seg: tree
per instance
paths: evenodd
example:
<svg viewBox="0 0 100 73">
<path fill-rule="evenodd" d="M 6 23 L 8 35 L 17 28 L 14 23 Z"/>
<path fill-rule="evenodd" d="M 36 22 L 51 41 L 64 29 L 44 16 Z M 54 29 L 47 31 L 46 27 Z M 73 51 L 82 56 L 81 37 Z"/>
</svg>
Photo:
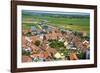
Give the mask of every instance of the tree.
<svg viewBox="0 0 100 73">
<path fill-rule="evenodd" d="M 32 54 L 30 53 L 32 52 L 26 51 L 22 49 L 22 55 L 28 56 Z"/>
<path fill-rule="evenodd" d="M 38 46 L 39 46 L 41 42 L 38 40 L 36 42 L 35 40 L 35 45 Z"/>
<path fill-rule="evenodd" d="M 48 45 L 52 48 L 54 48 L 58 49 L 62 47 L 64 47 L 64 42 L 58 41 L 59 40 L 54 40 Z"/>
</svg>

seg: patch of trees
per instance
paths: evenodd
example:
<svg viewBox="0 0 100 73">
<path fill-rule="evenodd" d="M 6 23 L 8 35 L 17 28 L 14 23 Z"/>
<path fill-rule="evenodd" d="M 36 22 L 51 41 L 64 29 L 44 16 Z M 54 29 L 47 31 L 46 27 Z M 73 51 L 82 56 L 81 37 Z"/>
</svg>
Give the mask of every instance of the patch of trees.
<svg viewBox="0 0 100 73">
<path fill-rule="evenodd" d="M 49 40 L 51 41 L 49 45 L 51 48 L 59 48 L 64 47 L 64 42 L 56 40 Z"/>
</svg>

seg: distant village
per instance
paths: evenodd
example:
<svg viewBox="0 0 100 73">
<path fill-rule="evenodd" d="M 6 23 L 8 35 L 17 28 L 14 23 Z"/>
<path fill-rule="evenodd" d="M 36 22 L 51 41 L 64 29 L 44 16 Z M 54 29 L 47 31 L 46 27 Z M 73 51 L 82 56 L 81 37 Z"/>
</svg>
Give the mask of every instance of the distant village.
<svg viewBox="0 0 100 73">
<path fill-rule="evenodd" d="M 54 26 L 50 24 L 49 23 L 48 25 L 46 20 L 44 20 L 37 24 L 38 25 L 39 25 L 41 29 L 39 29 L 35 26 L 31 26 L 30 29 L 23 29 L 22 32 L 22 62 L 40 62 L 51 61 L 68 60 L 75 60 L 90 59 L 90 42 L 89 38 L 90 39 L 88 34 L 84 32 L 75 31 L 71 30 L 67 30 L 61 27 Z"/>
</svg>

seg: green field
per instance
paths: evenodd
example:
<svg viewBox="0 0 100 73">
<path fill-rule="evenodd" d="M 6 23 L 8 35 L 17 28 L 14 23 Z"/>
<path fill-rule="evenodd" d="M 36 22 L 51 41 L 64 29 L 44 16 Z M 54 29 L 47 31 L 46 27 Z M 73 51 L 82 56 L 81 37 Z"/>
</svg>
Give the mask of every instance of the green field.
<svg viewBox="0 0 100 73">
<path fill-rule="evenodd" d="M 35 27 L 41 29 L 39 25 L 37 24 L 44 20 L 45 20 L 49 21 L 47 23 L 47 25 L 51 25 L 59 27 L 61 27 L 67 30 L 68 28 L 68 30 L 79 31 L 89 33 L 90 28 L 89 27 L 90 22 L 88 21 L 90 20 L 89 17 L 84 18 L 86 17 L 82 18 L 72 18 L 68 17 L 70 18 L 66 17 L 61 17 L 63 16 L 59 17 L 61 16 L 57 17 L 48 15 L 46 16 L 47 15 L 42 16 L 34 15 L 22 14 L 22 25 L 23 29 L 30 29 L 31 26 L 37 26 Z"/>
</svg>

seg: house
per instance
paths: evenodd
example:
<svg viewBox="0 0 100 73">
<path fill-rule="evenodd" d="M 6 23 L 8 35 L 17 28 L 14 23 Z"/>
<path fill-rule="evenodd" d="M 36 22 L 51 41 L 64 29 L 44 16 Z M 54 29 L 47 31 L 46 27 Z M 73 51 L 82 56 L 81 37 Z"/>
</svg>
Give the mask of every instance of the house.
<svg viewBox="0 0 100 73">
<path fill-rule="evenodd" d="M 89 41 L 85 40 L 82 44 L 83 48 L 82 49 L 83 52 L 86 52 L 88 48 L 89 49 L 90 48 L 90 44 Z"/>
<path fill-rule="evenodd" d="M 70 42 L 68 43 L 72 42 L 72 39 L 76 37 L 71 33 L 72 34 L 67 33 L 67 37 L 66 37 L 68 42 Z"/>
<path fill-rule="evenodd" d="M 44 51 L 40 54 L 43 54 L 43 58 L 46 59 L 50 56 L 50 53 L 49 53 L 45 51 Z"/>
<path fill-rule="evenodd" d="M 73 44 L 77 47 L 75 48 L 82 49 L 83 47 L 83 46 L 82 42 L 77 42 Z"/>
<path fill-rule="evenodd" d="M 28 31 L 28 30 L 23 29 L 22 31 L 22 35 L 26 35 Z"/>
<path fill-rule="evenodd" d="M 51 54 L 51 56 L 54 56 L 57 52 L 57 50 L 53 48 L 50 48 L 50 47 L 46 49 L 47 52 Z"/>
<path fill-rule="evenodd" d="M 42 44 L 41 48 L 45 50 L 49 47 L 48 44 L 44 43 L 45 44 Z"/>
<path fill-rule="evenodd" d="M 69 44 L 66 46 L 66 49 L 72 49 L 73 45 Z"/>
<path fill-rule="evenodd" d="M 46 25 L 48 21 L 47 20 L 43 20 L 38 24 L 41 26 Z"/>
<path fill-rule="evenodd" d="M 73 52 L 69 54 L 69 60 L 78 60 L 78 58 L 76 54 L 76 53 Z"/>
<path fill-rule="evenodd" d="M 41 49 L 37 46 L 33 44 L 30 44 L 29 47 L 34 51 L 32 52 L 37 51 L 41 51 Z"/>
<path fill-rule="evenodd" d="M 86 59 L 90 59 L 90 49 L 87 49 L 85 53 L 86 54 L 85 57 Z"/>
<path fill-rule="evenodd" d="M 64 42 L 64 38 L 62 37 L 58 37 L 57 39 L 62 42 Z"/>
<path fill-rule="evenodd" d="M 74 43 L 81 42 L 81 39 L 79 37 L 75 36 L 72 38 L 72 42 Z"/>
<path fill-rule="evenodd" d="M 41 39 L 39 40 L 43 40 L 44 34 L 41 34 L 37 36 Z"/>
<path fill-rule="evenodd" d="M 90 42 L 86 40 L 85 39 L 82 43 L 88 47 L 89 43 Z"/>
<path fill-rule="evenodd" d="M 31 28 L 32 32 L 36 32 L 37 30 L 38 29 L 34 26 L 31 26 Z"/>
<path fill-rule="evenodd" d="M 28 46 L 26 44 L 29 42 L 24 38 L 27 37 L 23 35 L 22 38 L 22 48 L 26 48 Z"/>
<path fill-rule="evenodd" d="M 64 53 L 60 53 L 58 52 L 53 56 L 57 59 L 63 59 L 64 61 L 65 57 L 63 54 Z"/>
<path fill-rule="evenodd" d="M 42 29 L 44 29 L 44 31 L 47 31 L 48 29 L 48 25 L 44 25 L 43 24 Z"/>
<path fill-rule="evenodd" d="M 58 52 L 53 56 L 57 59 L 58 59 L 62 58 L 61 54 Z"/>
<path fill-rule="evenodd" d="M 68 43 L 67 39 L 64 43 L 64 46 L 67 47 Z"/>
<path fill-rule="evenodd" d="M 87 33 L 83 32 L 83 36 L 82 34 L 83 37 L 87 36 Z"/>
<path fill-rule="evenodd" d="M 34 43 L 38 40 L 41 40 L 37 37 L 39 36 L 34 36 L 36 35 L 32 36 L 29 37 L 32 43 Z"/>
<path fill-rule="evenodd" d="M 53 39 L 51 40 L 57 39 L 63 36 L 62 35 L 57 29 L 52 29 L 50 32 L 45 35 L 47 39 L 48 40 L 49 39 Z"/>
<path fill-rule="evenodd" d="M 28 56 L 22 56 L 22 62 L 32 62 L 32 58 Z"/>
<path fill-rule="evenodd" d="M 43 61 L 44 59 L 45 61 L 52 55 L 49 55 L 51 54 L 46 51 L 40 51 L 40 52 L 36 54 L 32 54 L 31 57 L 37 59 L 38 57 L 38 59 Z"/>
<path fill-rule="evenodd" d="M 26 40 L 31 43 L 32 42 L 32 38 L 31 40 L 30 37 L 25 36 L 25 40 Z"/>
<path fill-rule="evenodd" d="M 26 48 L 22 48 L 24 51 L 32 53 L 32 49 L 31 48 L 27 46 Z"/>
<path fill-rule="evenodd" d="M 76 50 L 78 48 L 75 47 L 70 48 Z"/>
</svg>

